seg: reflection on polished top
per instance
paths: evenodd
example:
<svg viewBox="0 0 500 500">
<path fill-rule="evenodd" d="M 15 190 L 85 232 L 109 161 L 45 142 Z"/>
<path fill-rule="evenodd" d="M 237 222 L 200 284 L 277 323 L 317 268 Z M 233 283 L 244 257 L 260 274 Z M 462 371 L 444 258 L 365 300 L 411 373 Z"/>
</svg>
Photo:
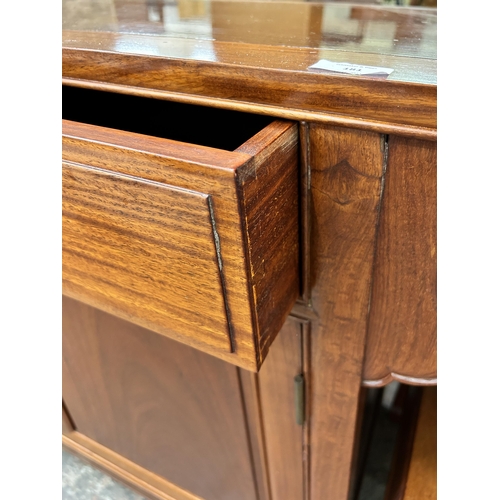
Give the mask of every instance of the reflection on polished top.
<svg viewBox="0 0 500 500">
<path fill-rule="evenodd" d="M 206 0 L 63 0 L 63 29 L 118 33 L 113 49 L 120 52 L 170 56 L 169 46 L 164 43 L 175 38 L 190 39 L 199 43 L 184 45 L 186 52 L 183 57 L 213 61 L 217 59 L 212 42 L 229 42 L 313 49 L 316 61 L 322 58 L 369 65 L 375 62 L 382 66 L 393 63 L 399 66 L 389 79 L 416 81 L 435 84 L 436 34 L 436 9 L 426 8 L 385 7 L 359 4 L 259 1 L 250 2 Z M 422 66 L 425 71 L 415 76 L 416 65 L 409 60 L 403 64 L 398 58 L 425 59 Z M 71 35 L 65 35 L 65 45 L 71 45 Z"/>
<path fill-rule="evenodd" d="M 417 127 L 436 133 L 436 8 L 381 6 L 370 0 L 355 4 L 337 2 L 206 0 L 63 0 L 63 79 L 66 84 L 89 86 L 113 91 L 138 93 L 177 100 L 196 99 L 198 103 L 211 105 L 239 107 L 254 106 L 253 111 L 293 119 L 333 120 L 335 116 L 348 120 L 366 120 L 399 126 Z M 309 68 L 321 60 L 394 69 L 389 76 L 353 76 Z"/>
</svg>

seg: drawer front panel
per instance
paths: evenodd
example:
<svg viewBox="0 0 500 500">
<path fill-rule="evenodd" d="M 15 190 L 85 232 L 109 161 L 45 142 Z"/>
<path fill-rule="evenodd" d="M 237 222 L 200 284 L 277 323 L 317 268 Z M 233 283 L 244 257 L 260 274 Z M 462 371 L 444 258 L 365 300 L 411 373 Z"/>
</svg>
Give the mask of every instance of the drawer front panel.
<svg viewBox="0 0 500 500">
<path fill-rule="evenodd" d="M 297 125 L 277 120 L 262 130 L 234 152 L 221 150 L 63 120 L 64 210 L 64 245 L 63 294 L 255 372 L 259 369 L 273 340 L 283 324 L 299 293 L 298 228 L 298 176 Z"/>
<path fill-rule="evenodd" d="M 172 338 L 179 335 L 193 337 L 195 342 L 230 351 L 230 338 L 220 271 L 216 230 L 209 195 L 93 168 L 63 164 L 63 266 L 66 293 L 75 297 L 84 296 L 97 305 L 105 304 L 109 311 L 150 326 L 158 323 L 168 325 Z"/>
</svg>

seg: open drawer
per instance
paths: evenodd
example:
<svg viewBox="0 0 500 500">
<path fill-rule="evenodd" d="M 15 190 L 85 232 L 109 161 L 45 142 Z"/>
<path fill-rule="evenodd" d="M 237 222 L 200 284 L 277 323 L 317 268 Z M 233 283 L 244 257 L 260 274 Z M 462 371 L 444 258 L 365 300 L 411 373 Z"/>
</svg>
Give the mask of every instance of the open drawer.
<svg viewBox="0 0 500 500">
<path fill-rule="evenodd" d="M 130 96 L 66 87 L 63 91 L 63 145 L 63 294 L 253 371 L 259 369 L 275 336 L 283 324 L 299 293 L 297 124 L 264 117 Z"/>
</svg>

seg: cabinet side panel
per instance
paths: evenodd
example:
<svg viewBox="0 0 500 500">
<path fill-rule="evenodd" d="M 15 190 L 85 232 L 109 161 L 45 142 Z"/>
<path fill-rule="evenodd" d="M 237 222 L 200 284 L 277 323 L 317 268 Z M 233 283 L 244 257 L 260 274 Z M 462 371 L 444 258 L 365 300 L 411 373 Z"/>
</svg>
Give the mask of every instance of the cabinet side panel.
<svg viewBox="0 0 500 500">
<path fill-rule="evenodd" d="M 256 500 L 256 495 L 237 370 L 234 366 L 140 327 L 68 298 L 63 299 L 63 397 L 79 432 L 142 467 L 207 500 Z"/>
<path fill-rule="evenodd" d="M 312 124 L 310 130 L 311 192 L 311 280 L 312 284 L 311 301 L 319 319 L 312 321 L 311 344 L 310 447 L 310 476 L 311 500 L 345 500 L 348 494 L 359 394 L 360 390 L 375 241 L 384 166 L 385 143 L 382 136 L 373 133 Z"/>
<path fill-rule="evenodd" d="M 437 315 L 437 239 L 436 222 L 437 200 L 437 166 L 436 143 L 390 136 L 389 141 L 389 156 L 381 212 L 380 226 L 377 247 L 364 372 L 364 379 L 372 383 L 387 383 L 394 377 L 405 381 L 433 382 L 437 375 L 436 345 Z"/>
</svg>

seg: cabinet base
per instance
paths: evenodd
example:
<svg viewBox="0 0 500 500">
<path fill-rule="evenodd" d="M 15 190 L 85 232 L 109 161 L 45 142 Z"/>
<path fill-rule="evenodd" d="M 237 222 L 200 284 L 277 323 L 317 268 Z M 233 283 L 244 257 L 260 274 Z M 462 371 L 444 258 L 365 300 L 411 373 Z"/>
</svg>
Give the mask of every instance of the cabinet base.
<svg viewBox="0 0 500 500">
<path fill-rule="evenodd" d="M 204 500 L 182 489 L 159 476 L 146 470 L 76 431 L 73 431 L 62 436 L 63 447 L 136 491 L 140 494 L 152 500 Z"/>
</svg>

